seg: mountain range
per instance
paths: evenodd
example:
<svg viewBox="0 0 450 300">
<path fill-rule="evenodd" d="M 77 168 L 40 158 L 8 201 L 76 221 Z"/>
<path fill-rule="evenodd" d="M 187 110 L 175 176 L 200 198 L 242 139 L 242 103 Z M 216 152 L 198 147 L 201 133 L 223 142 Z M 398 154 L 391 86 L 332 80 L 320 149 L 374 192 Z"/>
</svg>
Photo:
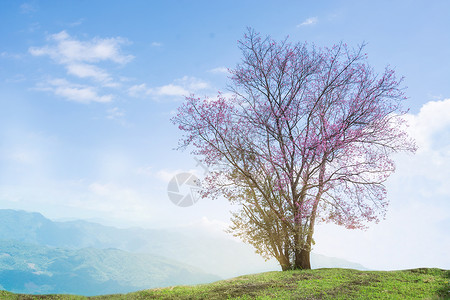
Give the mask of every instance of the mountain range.
<svg viewBox="0 0 450 300">
<path fill-rule="evenodd" d="M 104 249 L 86 248 L 75 250 L 49 247 L 14 241 L 0 241 L 0 288 L 17 293 L 44 294 L 55 293 L 89 295 L 93 295 L 117 293 L 126 293 L 137 290 L 174 285 L 192 284 L 220 280 L 218 276 L 207 274 L 196 268 L 158 256 L 139 253 L 132 253 L 116 249 Z"/>
<path fill-rule="evenodd" d="M 129 292 L 144 289 L 174 285 L 204 283 L 245 274 L 276 270 L 280 270 L 275 260 L 266 262 L 249 246 L 226 236 L 197 228 L 190 227 L 171 229 L 116 228 L 82 220 L 61 222 L 53 221 L 38 213 L 3 209 L 0 213 L 0 288 L 17 293 L 68 293 L 84 295 L 92 295 Z M 365 270 L 366 268 L 359 264 L 312 253 L 311 260 L 313 268 L 332 267 L 341 267 Z"/>
</svg>

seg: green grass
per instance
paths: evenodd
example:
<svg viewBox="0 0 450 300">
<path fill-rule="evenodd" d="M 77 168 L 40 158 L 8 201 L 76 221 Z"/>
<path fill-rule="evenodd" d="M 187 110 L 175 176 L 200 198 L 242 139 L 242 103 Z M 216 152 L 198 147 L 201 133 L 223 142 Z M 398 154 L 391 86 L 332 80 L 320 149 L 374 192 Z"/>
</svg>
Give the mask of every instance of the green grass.
<svg viewBox="0 0 450 300">
<path fill-rule="evenodd" d="M 0 299 L 93 299 L 97 300 L 108 299 L 239 299 L 378 299 L 450 299 L 450 270 L 420 268 L 411 270 L 395 271 L 360 271 L 348 269 L 326 269 L 277 272 L 271 272 L 242 276 L 209 284 L 190 286 L 179 286 L 141 291 L 124 295 L 120 294 L 90 297 L 63 295 L 45 295 L 41 296 L 25 295 L 19 295 L 0 291 Z"/>
</svg>

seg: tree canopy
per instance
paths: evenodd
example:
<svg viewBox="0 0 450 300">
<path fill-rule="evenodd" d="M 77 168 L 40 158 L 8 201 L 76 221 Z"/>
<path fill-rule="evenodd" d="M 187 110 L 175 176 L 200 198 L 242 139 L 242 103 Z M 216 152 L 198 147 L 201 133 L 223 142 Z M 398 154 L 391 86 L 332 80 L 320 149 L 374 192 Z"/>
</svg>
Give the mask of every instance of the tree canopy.
<svg viewBox="0 0 450 300">
<path fill-rule="evenodd" d="M 332 222 L 350 229 L 367 227 L 368 222 L 377 222 L 384 217 L 387 206 L 385 181 L 395 168 L 390 155 L 396 151 L 415 151 L 415 144 L 404 132 L 401 103 L 405 99 L 401 82 L 389 66 L 380 75 L 368 64 L 363 45 L 353 49 L 342 43 L 323 49 L 303 43 L 291 44 L 288 39 L 278 42 L 250 30 L 239 43 L 243 55 L 241 63 L 231 70 L 231 82 L 229 89 L 234 96 L 226 97 L 221 93 L 214 99 L 188 96 L 172 120 L 185 133 L 180 142 L 180 148 L 192 147 L 192 154 L 199 156 L 207 165 L 217 167 L 204 179 L 202 197 L 223 197 L 240 205 L 240 210 L 233 214 L 231 230 L 235 235 L 254 246 L 257 252 L 266 258 L 275 257 L 283 269 L 310 269 L 309 256 L 313 242 L 314 225 L 318 222 Z"/>
</svg>

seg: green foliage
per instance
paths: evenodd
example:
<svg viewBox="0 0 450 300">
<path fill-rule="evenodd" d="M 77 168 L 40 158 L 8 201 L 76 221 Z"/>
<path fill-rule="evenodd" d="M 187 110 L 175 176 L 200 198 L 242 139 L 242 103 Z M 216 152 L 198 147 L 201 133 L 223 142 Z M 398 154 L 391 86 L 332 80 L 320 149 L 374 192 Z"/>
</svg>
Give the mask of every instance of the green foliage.
<svg viewBox="0 0 450 300">
<path fill-rule="evenodd" d="M 190 286 L 179 286 L 142 291 L 129 294 L 122 294 L 92 297 L 88 299 L 101 300 L 112 299 L 209 299 L 302 299 L 450 299 L 450 270 L 420 268 L 411 270 L 395 271 L 360 271 L 349 269 L 334 269 L 300 270 L 280 272 L 271 272 L 242 276 L 209 284 Z M 15 295 L 0 291 L 0 299 L 87 299 L 83 297 L 60 295 L 38 296 Z"/>
</svg>

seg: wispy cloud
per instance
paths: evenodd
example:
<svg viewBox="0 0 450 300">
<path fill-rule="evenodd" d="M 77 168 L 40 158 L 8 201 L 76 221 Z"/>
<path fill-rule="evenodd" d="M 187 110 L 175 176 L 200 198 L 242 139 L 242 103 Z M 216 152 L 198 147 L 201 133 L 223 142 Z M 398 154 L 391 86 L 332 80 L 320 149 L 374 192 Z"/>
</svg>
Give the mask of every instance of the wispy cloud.
<svg viewBox="0 0 450 300">
<path fill-rule="evenodd" d="M 100 182 L 94 182 L 88 185 L 88 197 L 89 201 L 80 201 L 70 203 L 74 206 L 77 206 L 98 212 L 99 213 L 103 212 L 111 215 L 112 218 L 123 219 L 143 219 L 148 218 L 150 208 L 148 198 L 142 194 L 142 192 L 130 186 L 128 186 L 111 182 L 106 183 Z"/>
<path fill-rule="evenodd" d="M 122 54 L 121 46 L 130 43 L 125 39 L 120 37 L 106 38 L 95 38 L 87 40 L 80 40 L 71 36 L 65 31 L 47 36 L 48 44 L 40 47 L 30 47 L 28 50 L 31 55 L 36 57 L 45 56 L 50 58 L 59 65 L 63 66 L 66 71 L 72 78 L 65 79 L 61 78 L 45 80 L 37 85 L 37 90 L 49 91 L 68 100 L 81 103 L 100 102 L 102 103 L 109 102 L 114 98 L 111 94 L 102 90 L 105 88 L 116 88 L 123 85 L 111 75 L 104 67 L 104 63 L 111 63 L 123 65 L 135 58 L 131 55 Z M 77 79 L 83 79 L 82 84 L 77 83 Z M 99 63 L 103 63 L 101 68 Z"/>
<path fill-rule="evenodd" d="M 189 91 L 183 86 L 171 83 L 166 85 L 161 86 L 152 88 L 147 86 L 147 84 L 132 85 L 129 89 L 129 95 L 135 97 L 143 97 L 150 96 L 156 98 L 167 96 L 185 96 L 189 95 Z"/>
<path fill-rule="evenodd" d="M 193 77 L 187 76 L 182 77 L 184 78 L 177 79 L 173 82 L 169 84 L 157 87 L 149 87 L 145 84 L 141 84 L 130 87 L 128 91 L 130 96 L 137 97 L 143 97 L 147 96 L 158 99 L 164 97 L 178 97 L 187 96 L 192 93 L 193 93 L 210 88 L 210 85 L 206 82 L 200 79 Z"/>
<path fill-rule="evenodd" d="M 117 107 L 113 107 L 113 108 L 107 110 L 107 118 L 110 119 L 117 120 L 123 117 L 125 114 L 122 110 Z"/>
<path fill-rule="evenodd" d="M 52 167 L 52 161 L 59 143 L 58 138 L 39 131 L 22 130 L 7 128 L 11 131 L 0 133 L 2 142 L 0 146 L 0 160 L 2 164 L 1 174 L 8 174 L 12 176 L 19 176 L 19 180 L 26 180 L 26 177 L 30 178 L 36 176 L 41 176 L 41 178 L 47 174 Z M 37 180 L 37 178 L 32 178 Z"/>
<path fill-rule="evenodd" d="M 215 74 L 228 74 L 229 72 L 228 73 L 228 68 L 224 67 L 216 67 L 218 68 L 214 68 L 208 71 L 209 72 Z"/>
<path fill-rule="evenodd" d="M 95 87 L 90 86 L 71 83 L 64 79 L 59 78 L 57 79 L 51 79 L 45 82 L 39 83 L 37 89 L 44 91 L 49 91 L 53 93 L 57 96 L 59 96 L 71 101 L 82 103 L 98 102 L 103 103 L 110 102 L 113 98 L 113 96 L 109 94 L 107 95 L 100 95 Z"/>
<path fill-rule="evenodd" d="M 187 96 L 190 92 L 183 87 L 184 86 L 173 84 L 169 84 L 157 88 L 151 89 L 147 92 L 152 95 L 159 96 Z"/>
<path fill-rule="evenodd" d="M 29 48 L 30 53 L 36 56 L 47 55 L 57 62 L 63 64 L 67 64 L 83 62 L 88 62 L 92 63 L 102 61 L 111 61 L 123 64 L 133 60 L 133 55 L 122 55 L 120 46 L 129 42 L 121 37 L 109 38 L 95 38 L 88 41 L 81 41 L 71 37 L 66 31 L 62 31 L 59 33 L 48 36 L 48 40 L 55 43 L 52 45 L 47 45 L 43 47 L 33 47 Z"/>
<path fill-rule="evenodd" d="M 318 23 L 318 18 L 316 17 L 311 17 L 307 19 L 301 23 L 297 25 L 297 28 L 301 27 L 306 26 L 314 25 Z"/>
<path fill-rule="evenodd" d="M 27 30 L 29 33 L 33 33 L 39 31 L 41 28 L 41 24 L 38 22 L 32 22 L 34 23 L 30 23 L 27 29 Z"/>
<path fill-rule="evenodd" d="M 67 24 L 69 25 L 67 26 L 74 27 L 81 25 L 84 21 L 84 18 L 80 18 L 82 19 L 78 19 L 77 21 Z"/>
<path fill-rule="evenodd" d="M 178 169 L 176 170 L 172 170 L 162 169 L 153 174 L 152 175 L 162 181 L 167 183 L 172 180 L 175 176 L 181 173 L 189 173 L 194 175 L 195 176 L 200 177 L 199 171 L 195 169 L 191 169 L 187 171 L 185 170 Z"/>
<path fill-rule="evenodd" d="M 147 95 L 147 90 L 148 92 L 149 88 L 145 83 L 141 84 L 131 86 L 128 90 L 128 94 L 133 97 L 142 97 L 146 95 Z"/>
<path fill-rule="evenodd" d="M 152 42 L 151 46 L 156 47 L 160 47 L 164 45 L 160 42 Z"/>
<path fill-rule="evenodd" d="M 33 164 L 39 159 L 36 154 L 36 151 L 31 150 L 27 149 L 15 149 L 10 155 L 9 157 L 12 161 L 17 162 L 23 164 Z"/>
<path fill-rule="evenodd" d="M 29 53 L 34 56 L 48 56 L 57 63 L 63 65 L 66 69 L 68 74 L 81 78 L 90 78 L 107 86 L 114 86 L 111 75 L 106 71 L 96 65 L 96 63 L 109 61 L 119 64 L 125 64 L 133 59 L 133 55 L 123 55 L 121 49 L 121 45 L 129 43 L 127 40 L 119 37 L 111 38 L 96 38 L 86 41 L 81 41 L 71 37 L 66 31 L 62 31 L 48 37 L 49 44 L 42 47 L 29 47 Z"/>
<path fill-rule="evenodd" d="M 209 88 L 210 86 L 208 83 L 200 79 L 194 77 L 184 76 L 183 78 L 175 80 L 175 84 L 178 84 L 185 87 L 190 90 L 194 91 L 203 90 Z"/>
<path fill-rule="evenodd" d="M 91 78 L 98 81 L 103 82 L 107 82 L 111 81 L 111 78 L 109 74 L 105 71 L 93 65 L 81 63 L 73 63 L 75 64 L 71 64 L 67 65 L 67 72 L 72 75 L 82 78 Z"/>
<path fill-rule="evenodd" d="M 34 4 L 28 3 L 24 3 L 20 5 L 20 12 L 23 14 L 29 14 L 37 11 L 37 9 Z"/>
<path fill-rule="evenodd" d="M 0 53 L 0 58 L 4 58 L 21 59 L 22 57 L 22 55 L 20 54 L 7 52 L 5 51 L 1 52 Z"/>
</svg>

